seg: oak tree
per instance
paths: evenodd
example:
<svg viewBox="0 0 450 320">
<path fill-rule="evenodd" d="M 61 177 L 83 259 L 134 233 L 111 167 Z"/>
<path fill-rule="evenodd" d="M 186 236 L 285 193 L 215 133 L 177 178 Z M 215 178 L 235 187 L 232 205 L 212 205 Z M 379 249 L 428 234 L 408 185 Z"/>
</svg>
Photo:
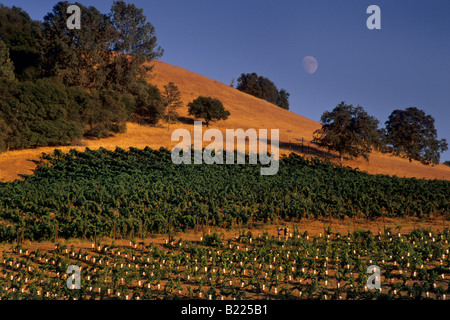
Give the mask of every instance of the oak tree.
<svg viewBox="0 0 450 320">
<path fill-rule="evenodd" d="M 193 116 L 197 118 L 203 119 L 208 127 L 211 122 L 221 120 L 226 120 L 230 114 L 229 111 L 225 110 L 224 106 L 220 100 L 209 97 L 200 96 L 188 104 L 188 113 Z"/>
<path fill-rule="evenodd" d="M 255 73 L 242 73 L 240 77 L 238 78 L 237 89 L 261 99 L 265 100 L 280 107 L 285 109 L 289 109 L 289 93 L 284 89 L 279 90 L 273 82 L 267 78 L 262 76 L 259 76 Z"/>
<path fill-rule="evenodd" d="M 373 117 L 368 115 L 361 106 L 353 107 L 342 102 L 331 111 L 325 111 L 321 118 L 322 127 L 314 132 L 313 143 L 321 147 L 325 147 L 330 151 L 337 151 L 342 164 L 343 155 L 346 154 L 352 157 L 356 158 L 361 156 L 368 160 L 372 148 L 377 145 L 379 138 L 379 134 L 377 128 L 378 124 L 378 120 Z"/>
<path fill-rule="evenodd" d="M 448 150 L 448 145 L 445 139 L 438 140 L 437 135 L 437 131 L 434 125 L 435 119 L 430 115 L 426 115 L 424 111 L 415 107 L 411 107 L 404 110 L 397 109 L 393 111 L 386 122 L 386 133 L 384 137 L 385 143 L 393 149 L 394 154 L 406 157 L 411 162 L 412 159 L 420 161 L 424 164 L 435 164 L 439 163 L 440 157 L 440 153 Z"/>
</svg>

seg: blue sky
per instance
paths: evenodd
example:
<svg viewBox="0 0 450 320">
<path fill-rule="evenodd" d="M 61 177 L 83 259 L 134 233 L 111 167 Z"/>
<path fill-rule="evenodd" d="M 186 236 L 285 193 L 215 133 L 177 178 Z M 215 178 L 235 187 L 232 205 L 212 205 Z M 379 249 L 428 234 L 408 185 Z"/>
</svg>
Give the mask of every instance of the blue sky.
<svg viewBox="0 0 450 320">
<path fill-rule="evenodd" d="M 450 18 L 450 0 L 398 0 L 394 1 L 366 0 L 325 1 L 273 0 L 136 0 L 131 2 L 143 9 L 149 21 L 155 26 L 158 42 L 165 50 L 162 61 L 184 68 L 228 84 L 242 73 L 255 72 L 272 80 L 280 89 L 285 88 L 290 94 L 290 110 L 318 122 L 323 111 L 333 109 L 340 101 L 363 106 L 366 111 L 377 118 L 382 126 L 394 109 L 402 109 L 415 106 L 434 116 L 439 139 L 444 138 L 450 143 Z M 0 1 L 5 5 L 22 7 L 34 19 L 39 20 L 56 5 L 57 0 L 23 1 Z M 381 30 L 370 30 L 366 27 L 367 7 L 374 4 L 381 8 Z M 307 74 L 302 67 L 302 58 L 307 55 L 316 57 L 320 64 L 315 74 Z M 102 12 L 108 13 L 113 1 L 78 1 L 86 6 L 93 5 Z M 441 161 L 450 160 L 450 150 L 441 155 Z"/>
</svg>

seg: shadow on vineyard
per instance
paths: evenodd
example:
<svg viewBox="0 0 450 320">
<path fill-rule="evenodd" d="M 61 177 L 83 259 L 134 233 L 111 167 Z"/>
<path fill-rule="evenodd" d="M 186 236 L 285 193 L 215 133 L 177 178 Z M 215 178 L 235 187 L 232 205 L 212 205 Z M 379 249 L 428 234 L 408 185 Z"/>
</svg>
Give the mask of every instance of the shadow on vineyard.
<svg viewBox="0 0 450 320">
<path fill-rule="evenodd" d="M 104 149 L 79 151 L 75 150 L 66 153 L 56 150 L 51 154 L 43 154 L 34 174 L 12 182 L 0 183 L 0 238 L 1 242 L 50 240 L 58 238 L 82 238 L 87 239 L 148 237 L 155 233 L 181 231 L 206 226 L 233 228 L 237 226 L 248 226 L 255 222 L 272 222 L 281 219 L 315 219 L 355 217 L 370 219 L 389 217 L 444 218 L 450 210 L 450 181 L 390 177 L 383 175 L 371 175 L 345 167 L 341 167 L 317 158 L 306 158 L 292 153 L 281 158 L 279 172 L 272 176 L 260 176 L 260 164 L 250 165 L 225 164 L 221 165 L 176 165 L 172 163 L 170 150 L 163 148 L 156 150 L 148 148 L 142 149 L 131 148 L 127 151 L 119 148 L 114 151 Z"/>
</svg>

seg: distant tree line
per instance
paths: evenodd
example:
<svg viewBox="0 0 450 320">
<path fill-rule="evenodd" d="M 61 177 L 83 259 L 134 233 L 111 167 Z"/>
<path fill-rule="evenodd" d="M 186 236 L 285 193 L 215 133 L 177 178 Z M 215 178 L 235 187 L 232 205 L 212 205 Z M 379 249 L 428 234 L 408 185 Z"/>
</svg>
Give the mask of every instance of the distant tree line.
<svg viewBox="0 0 450 320">
<path fill-rule="evenodd" d="M 147 22 L 142 10 L 122 1 L 114 1 L 109 14 L 100 13 L 95 7 L 74 3 L 81 8 L 81 29 L 70 29 L 66 27 L 68 1 L 57 3 L 41 22 L 32 20 L 28 14 L 20 8 L 0 5 L 0 152 L 5 150 L 52 145 L 64 145 L 84 136 L 99 138 L 126 131 L 126 121 L 133 120 L 155 125 L 160 119 L 171 122 L 176 114 L 175 110 L 179 105 L 178 88 L 172 83 L 168 85 L 169 90 L 161 93 L 157 87 L 149 84 L 142 78 L 152 69 L 147 62 L 161 57 L 164 51 L 158 46 L 153 25 Z"/>
<path fill-rule="evenodd" d="M 259 76 L 255 73 L 242 73 L 240 77 L 238 78 L 237 89 L 246 93 L 267 101 L 280 107 L 284 109 L 289 109 L 289 93 L 284 89 L 279 90 L 273 82 L 267 78 L 262 76 Z"/>
<path fill-rule="evenodd" d="M 441 153 L 449 149 L 445 139 L 438 140 L 437 131 L 434 126 L 434 118 L 430 115 L 426 115 L 424 111 L 412 106 L 403 110 L 395 109 L 385 123 L 385 128 L 378 129 L 379 120 L 367 114 L 361 106 L 354 107 L 341 101 L 331 112 L 325 111 L 321 118 L 322 127 L 314 132 L 313 143 L 330 151 L 338 152 L 341 162 L 344 155 L 348 155 L 352 158 L 363 156 L 367 161 L 372 150 L 391 153 L 407 158 L 410 162 L 414 159 L 419 161 L 426 165 L 439 163 Z"/>
</svg>

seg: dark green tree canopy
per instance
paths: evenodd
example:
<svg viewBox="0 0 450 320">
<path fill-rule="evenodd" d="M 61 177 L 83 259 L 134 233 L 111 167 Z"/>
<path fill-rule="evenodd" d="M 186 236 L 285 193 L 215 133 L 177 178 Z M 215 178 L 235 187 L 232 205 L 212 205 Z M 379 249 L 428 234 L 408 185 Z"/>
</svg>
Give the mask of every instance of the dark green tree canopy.
<svg viewBox="0 0 450 320">
<path fill-rule="evenodd" d="M 9 52 L 9 48 L 5 45 L 4 41 L 0 40 L 0 79 L 10 81 L 15 79 L 14 70 L 14 66 L 10 58 Z"/>
<path fill-rule="evenodd" d="M 14 65 L 14 69 L 16 76 L 19 80 L 33 80 L 40 76 L 43 61 L 42 34 L 42 27 L 40 21 L 33 21 L 27 13 L 20 8 L 14 6 L 10 8 L 0 4 L 0 40 L 3 40 L 9 49 L 11 59 Z"/>
<path fill-rule="evenodd" d="M 69 29 L 66 24 L 68 16 L 67 9 L 71 3 L 62 1 L 57 3 L 45 17 L 43 23 L 33 21 L 25 11 L 16 7 L 8 8 L 0 4 L 0 152 L 4 150 L 51 145 L 69 144 L 82 136 L 101 138 L 126 130 L 126 122 L 131 118 L 153 125 L 164 115 L 164 103 L 158 88 L 147 83 L 143 75 L 150 71 L 147 62 L 162 56 L 162 50 L 156 43 L 155 28 L 147 21 L 142 10 L 122 1 L 114 1 L 109 14 L 104 14 L 92 6 L 86 7 L 76 1 L 81 13 L 81 29 Z"/>
<path fill-rule="evenodd" d="M 407 158 L 411 161 L 412 159 L 420 161 L 425 164 L 435 164 L 439 163 L 440 157 L 440 153 L 448 150 L 448 145 L 445 139 L 437 140 L 437 132 L 434 126 L 434 118 L 430 115 L 426 115 L 424 111 L 415 107 L 411 107 L 404 110 L 397 109 L 393 111 L 386 122 L 386 128 L 384 140 L 387 146 L 391 147 L 396 155 L 401 155 Z"/>
<path fill-rule="evenodd" d="M 53 8 L 51 12 L 44 17 L 43 30 L 44 37 L 45 57 L 44 68 L 47 76 L 61 76 L 67 85 L 76 86 L 80 86 L 86 88 L 105 88 L 108 76 L 107 67 L 111 59 L 111 47 L 113 35 L 113 29 L 111 28 L 108 16 L 99 12 L 95 7 L 86 7 L 79 3 L 75 4 L 80 7 L 81 13 L 81 29 L 67 29 L 66 22 L 68 16 L 66 12 L 67 8 L 70 4 L 66 1 L 57 3 Z"/>
<path fill-rule="evenodd" d="M 155 28 L 148 22 L 143 14 L 143 10 L 122 1 L 115 1 L 109 14 L 102 14 L 93 6 L 86 7 L 79 3 L 74 3 L 81 8 L 81 29 L 68 29 L 66 25 L 68 1 L 56 3 L 50 13 L 45 16 L 43 27 L 45 54 L 45 70 L 48 76 L 61 75 L 66 84 L 80 86 L 87 88 L 110 88 L 122 91 L 127 90 L 139 75 L 143 75 L 151 69 L 145 62 L 150 61 L 162 56 L 163 50 L 156 43 Z"/>
<path fill-rule="evenodd" d="M 154 26 L 147 21 L 142 9 L 137 8 L 134 4 L 127 4 L 123 1 L 115 1 L 108 16 L 112 29 L 113 35 L 111 45 L 112 50 L 121 55 L 114 55 L 109 66 L 109 71 L 108 84 L 113 84 L 121 90 L 126 89 L 131 82 L 135 81 L 136 77 L 144 75 L 151 71 L 152 67 L 145 63 L 157 59 L 163 55 L 163 49 L 157 45 L 157 39 Z"/>
<path fill-rule="evenodd" d="M 279 90 L 276 86 L 272 81 L 265 77 L 259 76 L 255 73 L 250 73 L 244 74 L 243 72 L 239 78 L 238 77 L 237 89 L 244 92 L 259 98 L 267 101 L 280 107 L 285 109 L 289 109 L 289 93 L 284 89 Z"/>
<path fill-rule="evenodd" d="M 11 96 L 6 100 L 2 100 L 0 104 L 0 116 L 9 127 L 8 133 L 3 142 L 6 149 L 16 149 L 29 147 L 33 147 L 63 145 L 70 143 L 74 138 L 82 136 L 83 129 L 83 125 L 73 108 L 75 104 L 68 95 L 65 86 L 57 81 L 48 78 L 46 79 L 40 79 L 33 83 L 29 82 L 21 82 L 11 89 Z"/>
<path fill-rule="evenodd" d="M 89 97 L 89 105 L 82 114 L 82 117 L 87 126 L 84 135 L 89 137 L 102 138 L 111 136 L 115 133 L 122 133 L 126 131 L 127 108 L 126 107 L 125 97 L 116 91 L 105 89 L 104 89 L 93 92 Z"/>
<path fill-rule="evenodd" d="M 213 121 L 226 120 L 230 114 L 229 111 L 225 110 L 224 106 L 220 100 L 209 97 L 200 96 L 188 104 L 188 114 L 200 119 L 204 120 L 207 126 Z"/>
<path fill-rule="evenodd" d="M 164 115 L 164 104 L 162 96 L 160 90 L 155 86 L 150 84 L 142 78 L 138 78 L 138 80 L 131 85 L 129 91 L 133 95 L 135 103 L 133 118 L 135 121 L 141 124 L 148 124 L 153 125 L 157 123 Z"/>
<path fill-rule="evenodd" d="M 368 115 L 361 106 L 353 107 L 342 102 L 330 112 L 324 112 L 321 118 L 322 128 L 315 131 L 312 143 L 322 147 L 326 147 L 330 151 L 338 151 L 341 161 L 344 154 L 357 158 L 361 156 L 368 160 L 369 155 L 373 147 L 376 146 L 379 140 L 379 134 L 377 128 L 378 124 L 378 120 L 373 117 Z"/>
<path fill-rule="evenodd" d="M 285 109 L 289 110 L 289 98 L 290 94 L 284 89 L 281 89 L 278 93 L 278 95 L 276 105 L 277 105 L 282 108 Z"/>
<path fill-rule="evenodd" d="M 155 29 L 153 25 L 147 21 L 142 9 L 137 8 L 134 4 L 127 4 L 123 1 L 115 1 L 111 9 L 110 17 L 112 26 L 114 31 L 114 36 L 112 45 L 115 52 L 133 55 L 150 61 L 162 56 L 163 52 L 163 49 L 157 45 L 157 38 L 155 35 Z"/>
</svg>

